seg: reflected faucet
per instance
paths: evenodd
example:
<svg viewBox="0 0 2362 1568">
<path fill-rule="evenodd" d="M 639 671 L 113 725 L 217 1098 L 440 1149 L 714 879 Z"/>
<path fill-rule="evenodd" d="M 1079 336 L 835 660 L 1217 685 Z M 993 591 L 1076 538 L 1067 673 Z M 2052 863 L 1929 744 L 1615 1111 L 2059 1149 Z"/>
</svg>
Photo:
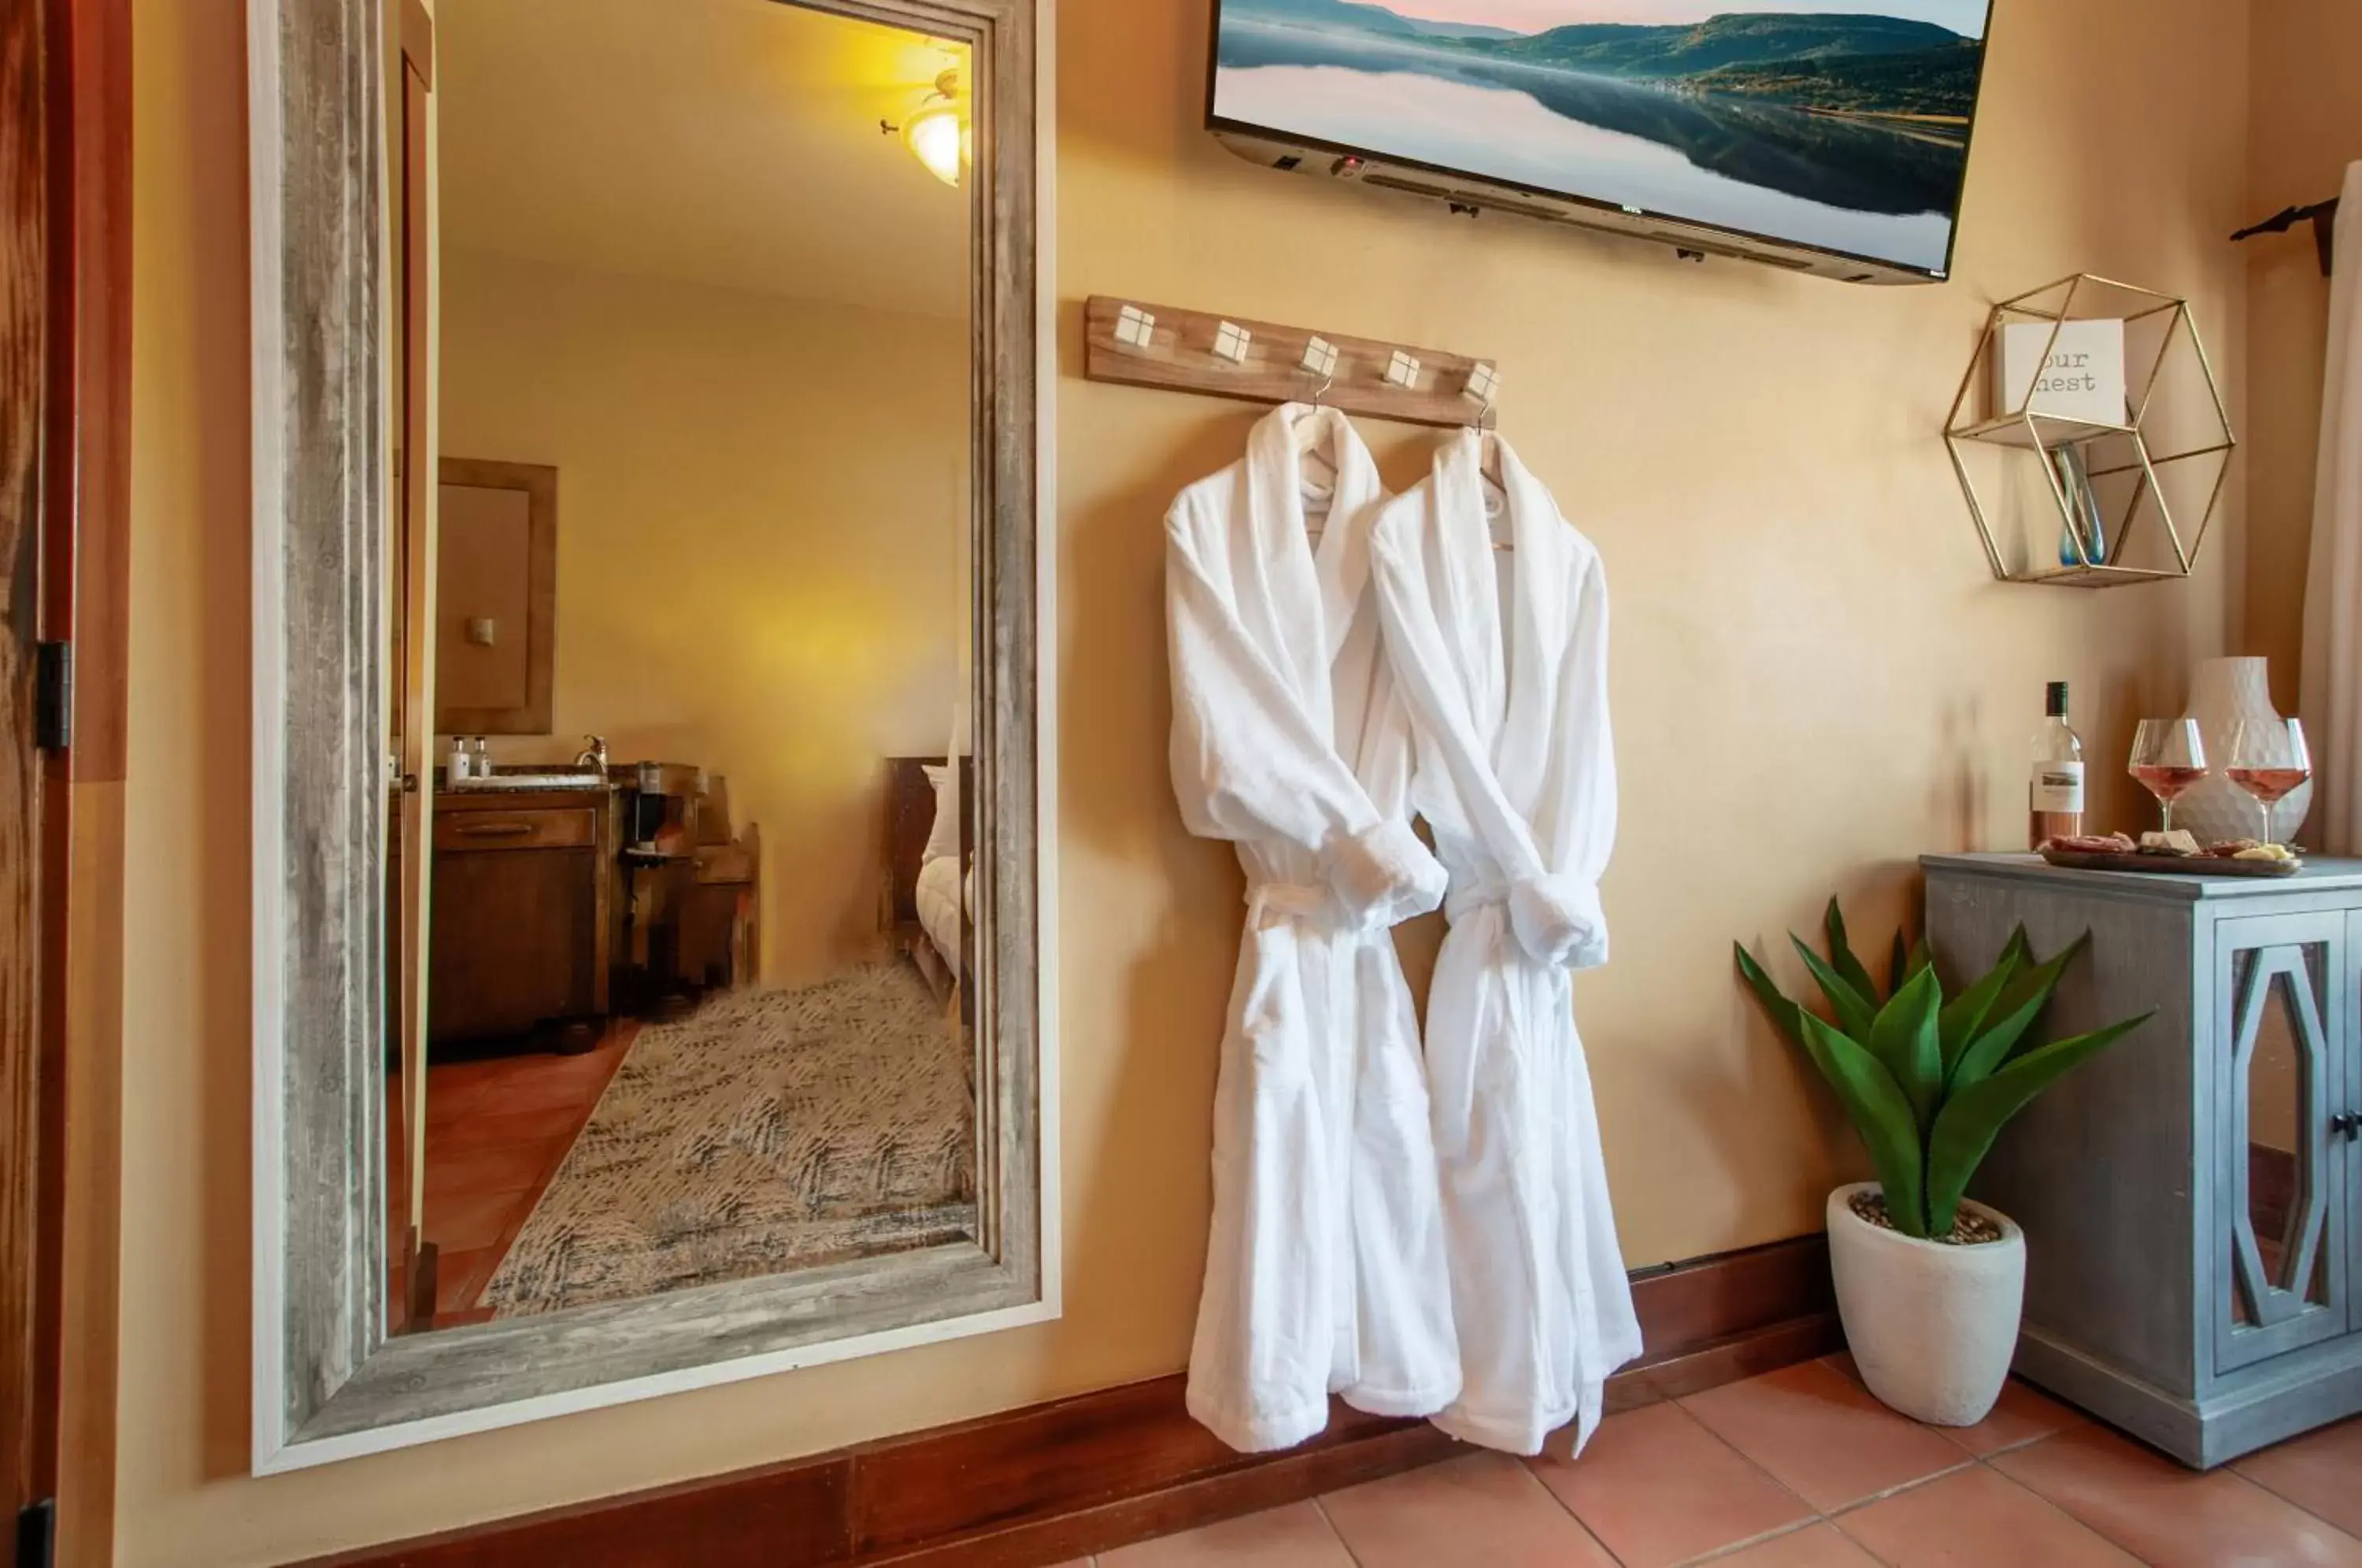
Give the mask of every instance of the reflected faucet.
<svg viewBox="0 0 2362 1568">
<path fill-rule="evenodd" d="M 574 765 L 578 770 L 597 773 L 602 779 L 607 777 L 609 766 L 609 749 L 605 737 L 596 734 L 589 734 L 585 737 L 590 745 L 577 756 Z"/>
</svg>

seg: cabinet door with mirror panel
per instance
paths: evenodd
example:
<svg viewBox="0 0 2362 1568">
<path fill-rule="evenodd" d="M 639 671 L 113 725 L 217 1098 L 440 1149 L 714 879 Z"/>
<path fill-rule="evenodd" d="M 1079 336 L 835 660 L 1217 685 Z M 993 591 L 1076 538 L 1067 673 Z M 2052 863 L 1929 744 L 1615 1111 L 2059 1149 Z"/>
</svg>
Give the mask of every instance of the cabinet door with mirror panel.
<svg viewBox="0 0 2362 1568">
<path fill-rule="evenodd" d="M 258 598 L 259 668 L 257 1465 L 275 1468 L 1044 1315 L 1039 792 L 1047 739 L 1035 705 L 1037 293 L 1033 0 L 263 0 L 277 42 L 255 50 L 257 202 Z"/>
</svg>

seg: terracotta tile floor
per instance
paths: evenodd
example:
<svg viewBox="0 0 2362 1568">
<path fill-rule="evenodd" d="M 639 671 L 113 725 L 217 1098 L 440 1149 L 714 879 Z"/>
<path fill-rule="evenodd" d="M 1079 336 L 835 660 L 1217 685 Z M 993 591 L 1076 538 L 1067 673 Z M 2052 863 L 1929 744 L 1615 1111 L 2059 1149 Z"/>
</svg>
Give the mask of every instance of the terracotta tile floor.
<svg viewBox="0 0 2362 1568">
<path fill-rule="evenodd" d="M 528 1053 L 436 1064 L 428 1067 L 424 1239 L 437 1247 L 436 1324 L 446 1327 L 480 1320 L 491 1314 L 476 1303 L 620 1063 L 638 1026 L 625 1021 L 612 1029 L 593 1051 L 577 1055 Z M 397 1236 L 406 1193 L 399 1144 L 393 1149 L 390 1191 Z M 403 1302 L 401 1264 L 393 1265 L 392 1300 Z M 398 1109 L 387 1125 L 398 1127 Z"/>
<path fill-rule="evenodd" d="M 1609 1417 L 1582 1459 L 1520 1461 L 1476 1451 L 1437 1465 L 1098 1556 L 1097 1568 L 1655 1568 L 1711 1560 L 1718 1568 L 2362 1568 L 2362 1417 L 2201 1476 L 2097 1425 L 2016 1382 L 1985 1423 L 1959 1432 L 1923 1427 L 1890 1412 L 1861 1389 L 1848 1358 L 1831 1357 L 1670 1403 Z"/>
</svg>

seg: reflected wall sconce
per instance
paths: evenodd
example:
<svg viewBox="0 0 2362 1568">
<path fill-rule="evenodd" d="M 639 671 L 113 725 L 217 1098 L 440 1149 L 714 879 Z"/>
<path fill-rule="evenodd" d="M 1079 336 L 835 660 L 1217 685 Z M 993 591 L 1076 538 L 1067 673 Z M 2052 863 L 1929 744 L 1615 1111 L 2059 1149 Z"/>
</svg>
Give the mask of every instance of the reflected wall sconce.
<svg viewBox="0 0 2362 1568">
<path fill-rule="evenodd" d="M 971 138 L 966 104 L 961 97 L 958 70 L 942 72 L 928 97 L 899 126 L 881 118 L 880 128 L 884 134 L 900 135 L 916 160 L 942 182 L 955 188 L 960 184 L 963 169 L 970 155 Z"/>
</svg>

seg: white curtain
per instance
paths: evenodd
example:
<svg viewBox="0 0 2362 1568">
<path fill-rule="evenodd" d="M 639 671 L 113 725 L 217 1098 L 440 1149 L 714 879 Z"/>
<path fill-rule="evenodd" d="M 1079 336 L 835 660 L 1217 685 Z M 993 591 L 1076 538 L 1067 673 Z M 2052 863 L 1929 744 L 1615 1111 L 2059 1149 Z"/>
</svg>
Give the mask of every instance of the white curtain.
<svg viewBox="0 0 2362 1568">
<path fill-rule="evenodd" d="M 2301 708 L 2318 780 L 2309 837 L 2329 854 L 2345 856 L 2362 848 L 2362 161 L 2347 169 L 2335 225 L 2334 266 L 2304 620 Z"/>
</svg>

